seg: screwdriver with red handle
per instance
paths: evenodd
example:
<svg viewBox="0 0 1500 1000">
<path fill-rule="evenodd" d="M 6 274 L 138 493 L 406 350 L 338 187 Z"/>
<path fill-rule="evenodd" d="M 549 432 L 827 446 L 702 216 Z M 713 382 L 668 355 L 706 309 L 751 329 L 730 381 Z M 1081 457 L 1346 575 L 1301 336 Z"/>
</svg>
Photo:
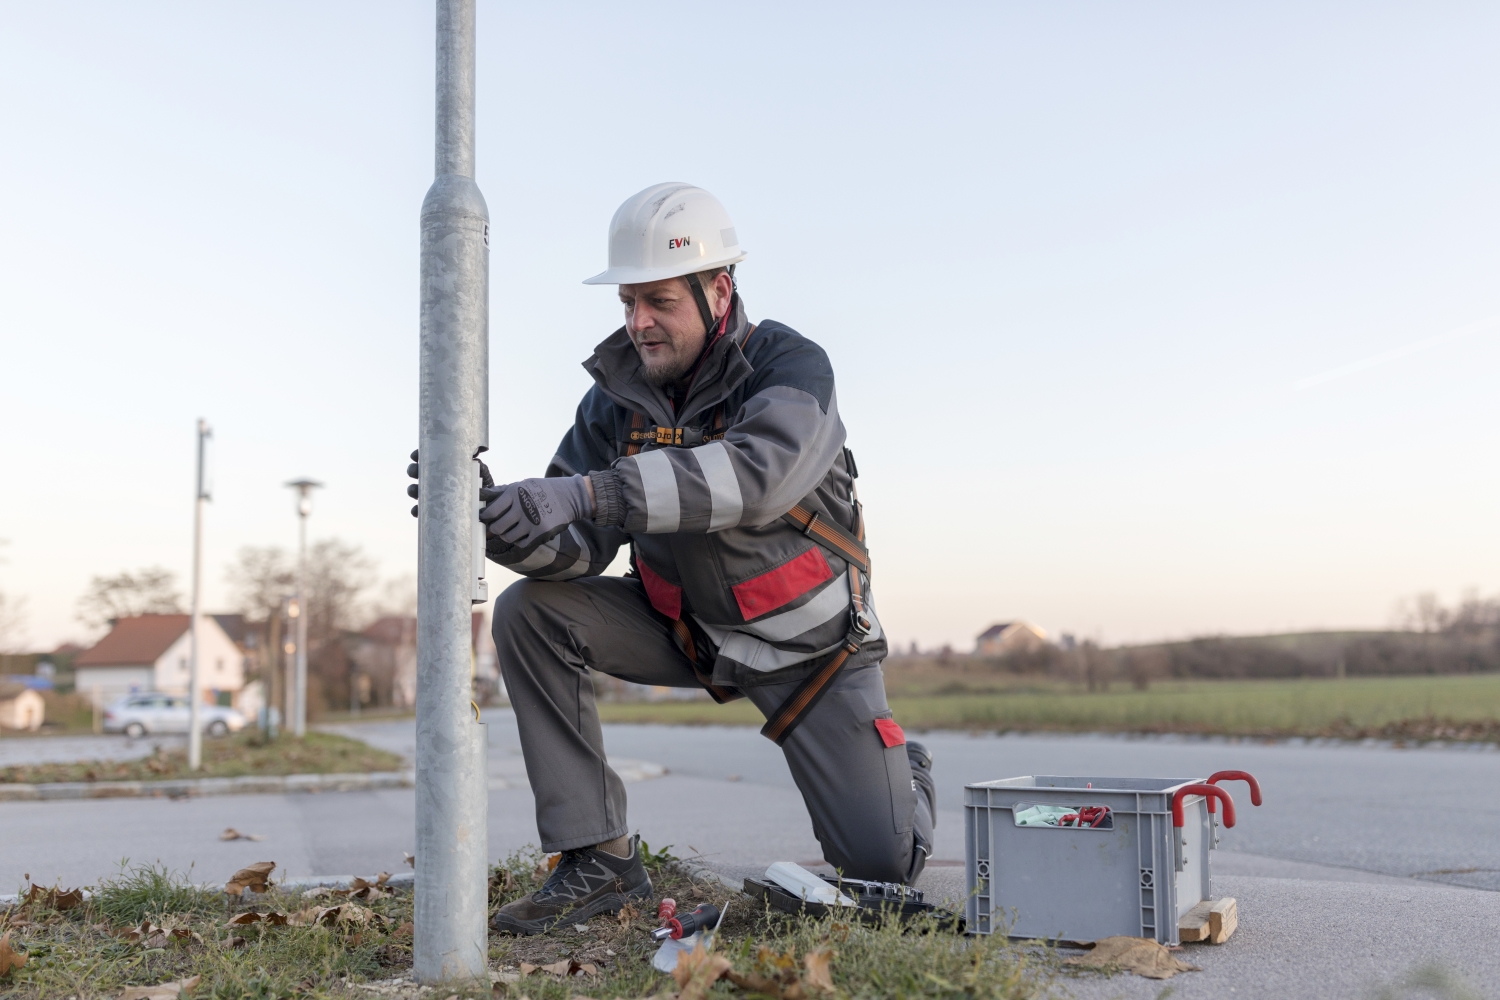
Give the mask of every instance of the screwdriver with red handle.
<svg viewBox="0 0 1500 1000">
<path fill-rule="evenodd" d="M 668 918 L 663 926 L 651 932 L 651 938 L 656 941 L 663 941 L 669 938 L 675 940 L 689 936 L 701 930 L 713 928 L 717 923 L 720 916 L 719 910 L 712 904 L 704 903 L 691 912 L 681 916 L 673 916 Z"/>
</svg>

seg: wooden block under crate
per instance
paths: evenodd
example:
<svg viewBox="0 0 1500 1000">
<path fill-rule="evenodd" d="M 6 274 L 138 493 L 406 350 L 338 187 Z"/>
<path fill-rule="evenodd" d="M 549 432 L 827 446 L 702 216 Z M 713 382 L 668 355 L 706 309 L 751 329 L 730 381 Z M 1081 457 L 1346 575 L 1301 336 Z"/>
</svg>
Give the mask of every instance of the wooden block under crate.
<svg viewBox="0 0 1500 1000">
<path fill-rule="evenodd" d="M 1203 900 L 1179 920 L 1179 940 L 1184 943 L 1207 941 L 1213 944 L 1221 944 L 1229 938 L 1237 927 L 1237 903 L 1233 897 L 1225 897 L 1218 900 Z"/>
</svg>

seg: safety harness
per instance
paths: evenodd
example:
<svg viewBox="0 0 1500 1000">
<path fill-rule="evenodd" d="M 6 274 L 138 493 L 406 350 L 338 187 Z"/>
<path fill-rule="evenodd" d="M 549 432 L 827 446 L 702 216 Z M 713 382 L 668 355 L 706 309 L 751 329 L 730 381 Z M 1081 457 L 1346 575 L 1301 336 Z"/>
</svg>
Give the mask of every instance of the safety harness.
<svg viewBox="0 0 1500 1000">
<path fill-rule="evenodd" d="M 760 733 L 779 745 L 783 745 L 796 727 L 827 691 L 850 657 L 856 654 L 874 627 L 866 612 L 860 573 L 870 575 L 869 553 L 863 542 L 864 530 L 862 506 L 855 495 L 853 499 L 856 513 L 856 533 L 852 534 L 833 521 L 822 518 L 819 512 L 808 510 L 800 503 L 785 515 L 784 519 L 800 528 L 806 536 L 833 551 L 847 561 L 851 599 L 849 628 L 843 643 L 815 672 L 808 676 L 769 718 Z M 852 478 L 857 476 L 857 469 L 847 447 L 844 452 Z"/>
<path fill-rule="evenodd" d="M 800 502 L 782 517 L 809 538 L 846 561 L 851 599 L 849 628 L 842 643 L 771 715 L 760 733 L 781 746 L 830 687 L 851 656 L 857 653 L 874 628 L 865 608 L 861 574 L 868 578 L 871 565 L 864 539 L 863 508 L 851 486 L 857 529 L 853 533 Z M 725 437 L 725 406 L 719 404 L 709 425 L 697 427 L 648 425 L 646 416 L 633 410 L 626 438 L 620 442 L 624 456 L 636 456 L 647 443 L 665 447 L 693 447 Z M 688 622 L 680 616 L 672 620 L 673 637 L 691 664 L 696 678 L 718 704 L 744 697 L 740 692 L 715 685 L 699 663 L 699 645 Z M 695 274 L 688 281 L 711 330 L 711 315 Z M 859 478 L 852 452 L 845 447 L 844 458 L 852 480 Z M 739 346 L 743 350 L 757 328 L 752 324 Z"/>
</svg>

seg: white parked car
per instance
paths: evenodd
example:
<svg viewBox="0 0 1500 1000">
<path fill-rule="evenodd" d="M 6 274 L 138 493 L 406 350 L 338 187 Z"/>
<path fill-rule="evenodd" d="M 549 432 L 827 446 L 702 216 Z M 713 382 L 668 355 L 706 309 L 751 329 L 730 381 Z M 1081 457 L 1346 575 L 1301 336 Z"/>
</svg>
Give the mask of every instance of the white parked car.
<svg viewBox="0 0 1500 1000">
<path fill-rule="evenodd" d="M 185 696 L 156 693 L 145 693 L 127 696 L 108 707 L 103 714 L 103 727 L 106 732 L 118 732 L 133 738 L 152 733 L 188 733 L 190 724 L 190 703 Z M 204 733 L 216 737 L 240 730 L 247 724 L 246 718 L 236 709 L 204 704 L 200 709 L 200 719 Z"/>
</svg>

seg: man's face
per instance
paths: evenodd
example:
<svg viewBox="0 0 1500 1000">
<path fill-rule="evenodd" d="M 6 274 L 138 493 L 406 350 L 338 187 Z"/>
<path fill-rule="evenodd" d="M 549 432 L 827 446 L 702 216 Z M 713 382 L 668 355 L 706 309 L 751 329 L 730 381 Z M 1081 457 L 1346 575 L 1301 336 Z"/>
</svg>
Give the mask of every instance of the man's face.
<svg viewBox="0 0 1500 1000">
<path fill-rule="evenodd" d="M 706 336 L 703 320 L 685 278 L 678 277 L 649 283 L 619 285 L 619 296 L 624 306 L 626 329 L 640 356 L 644 373 L 655 386 L 665 386 L 680 379 L 697 359 L 703 348 Z M 710 290 L 710 306 L 716 305 Z"/>
</svg>

